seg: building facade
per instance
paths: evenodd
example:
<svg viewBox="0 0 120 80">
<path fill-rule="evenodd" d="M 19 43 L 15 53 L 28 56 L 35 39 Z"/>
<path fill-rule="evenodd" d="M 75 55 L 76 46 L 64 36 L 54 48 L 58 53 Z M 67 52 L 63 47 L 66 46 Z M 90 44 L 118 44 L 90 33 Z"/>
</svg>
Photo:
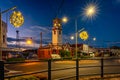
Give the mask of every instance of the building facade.
<svg viewBox="0 0 120 80">
<path fill-rule="evenodd" d="M 1 15 L 0 17 L 0 49 L 1 47 L 0 52 L 0 58 L 2 61 L 3 57 L 4 56 L 7 54 L 2 50 L 5 48 L 7 48 L 7 23 L 6 23 L 3 21 L 1 21 Z M 2 54 L 3 53 L 5 54 Z"/>
<path fill-rule="evenodd" d="M 54 46 L 51 46 L 55 49 L 61 49 L 62 43 L 62 30 L 61 19 L 57 18 L 56 17 L 53 21 L 52 35 L 52 45 Z"/>
<path fill-rule="evenodd" d="M 39 47 L 38 52 L 38 58 L 41 59 L 45 59 L 52 58 L 52 54 L 59 54 L 59 52 L 62 48 L 62 30 L 61 19 L 57 18 L 56 17 L 53 21 L 52 34 L 52 42 L 46 46 L 42 47 L 42 46 Z"/>
<path fill-rule="evenodd" d="M 1 21 L 0 25 L 1 23 L 0 30 L 0 45 L 1 43 L 0 47 L 5 48 L 7 47 L 7 23 L 4 22 L 4 21 Z"/>
<path fill-rule="evenodd" d="M 38 58 L 41 59 L 45 59 L 52 58 L 52 54 L 58 54 L 59 55 L 61 50 L 68 51 L 70 52 L 70 56 L 74 56 L 75 54 L 75 52 L 76 48 L 75 50 L 76 46 L 75 48 L 76 44 L 72 44 L 66 43 L 67 44 L 62 44 L 62 30 L 61 19 L 57 18 L 56 17 L 53 21 L 52 34 L 52 42 L 46 46 L 42 47 L 40 45 L 40 48 L 38 50 Z M 89 49 L 90 50 L 88 45 L 86 44 L 77 44 L 77 46 L 78 50 L 77 48 L 78 53 L 84 52 L 85 53 L 89 53 Z"/>
<path fill-rule="evenodd" d="M 0 32 L 1 36 L 1 40 L 2 46 L 0 47 L 5 48 L 7 47 L 7 22 L 6 24 L 3 20 L 2 23 L 1 34 Z"/>
</svg>

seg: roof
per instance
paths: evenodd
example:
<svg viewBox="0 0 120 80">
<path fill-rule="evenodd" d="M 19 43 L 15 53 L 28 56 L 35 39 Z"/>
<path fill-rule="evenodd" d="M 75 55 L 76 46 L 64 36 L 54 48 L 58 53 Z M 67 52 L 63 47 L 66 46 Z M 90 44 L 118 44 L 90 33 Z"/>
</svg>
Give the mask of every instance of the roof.
<svg viewBox="0 0 120 80">
<path fill-rule="evenodd" d="M 77 44 L 77 46 L 78 47 L 79 47 L 83 46 L 82 42 L 81 44 Z M 76 45 L 76 44 L 71 44 L 71 47 L 75 47 Z"/>
</svg>

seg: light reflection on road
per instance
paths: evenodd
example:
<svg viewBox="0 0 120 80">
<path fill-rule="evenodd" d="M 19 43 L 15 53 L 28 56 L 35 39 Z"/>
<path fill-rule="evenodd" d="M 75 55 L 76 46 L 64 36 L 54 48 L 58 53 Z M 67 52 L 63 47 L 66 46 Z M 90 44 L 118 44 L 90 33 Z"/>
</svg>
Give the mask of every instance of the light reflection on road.
<svg viewBox="0 0 120 80">
<path fill-rule="evenodd" d="M 30 62 L 26 64 L 22 64 L 21 66 L 27 66 L 39 64 L 36 62 L 31 62 L 30 64 Z"/>
</svg>

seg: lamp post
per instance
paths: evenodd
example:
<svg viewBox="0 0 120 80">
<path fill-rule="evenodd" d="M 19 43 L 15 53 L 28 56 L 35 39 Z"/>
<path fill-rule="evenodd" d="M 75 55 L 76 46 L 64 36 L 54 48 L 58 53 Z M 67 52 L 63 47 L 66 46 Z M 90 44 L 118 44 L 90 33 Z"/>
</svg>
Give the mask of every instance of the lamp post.
<svg viewBox="0 0 120 80">
<path fill-rule="evenodd" d="M 92 4 L 94 3 L 90 4 L 92 3 L 88 4 L 84 9 L 83 7 L 83 16 L 87 18 L 91 18 L 91 19 L 98 14 L 98 10 L 99 12 L 97 4 Z M 78 27 L 77 22 L 77 18 L 75 18 L 75 54 L 76 60 L 78 58 L 77 54 L 77 50 L 78 46 L 77 47 L 78 42 L 77 38 L 78 40 L 78 32 L 80 32 L 85 29 L 83 28 L 78 31 L 77 28 Z M 86 40 L 88 37 L 88 35 L 86 31 L 85 31 L 81 34 L 83 38 L 83 40 Z M 68 21 L 66 17 L 65 16 L 62 20 L 65 22 L 67 22 Z M 71 38 L 72 39 L 74 39 L 73 35 Z"/>
<path fill-rule="evenodd" d="M 24 22 L 24 18 L 21 13 L 20 11 L 14 11 L 10 17 L 10 22 L 13 26 L 14 24 L 14 27 L 20 27 Z M 0 60 L 2 60 L 2 49 L 3 43 L 2 45 L 3 41 L 3 39 L 2 36 L 3 38 L 2 32 L 3 28 L 2 30 L 2 14 L 3 14 L 11 10 L 14 10 L 18 7 L 15 6 L 13 7 L 3 11 L 2 12 L 0 8 Z"/>
<path fill-rule="evenodd" d="M 15 7 L 13 7 L 3 11 L 2 12 L 0 8 L 0 61 L 2 61 L 2 45 L 3 47 L 2 40 L 3 42 L 2 33 L 2 29 L 3 31 L 2 26 L 2 14 L 3 14 L 11 10 L 12 10 L 16 9 L 16 5 Z"/>
<path fill-rule="evenodd" d="M 75 58 L 77 59 L 78 58 L 77 54 L 77 50 L 78 46 L 77 47 L 78 41 L 78 33 L 79 33 L 85 29 L 86 28 L 81 28 L 78 32 L 77 25 L 77 17 L 75 20 Z M 70 39 L 73 40 L 74 38 L 74 36 L 71 36 Z"/>
<path fill-rule="evenodd" d="M 75 52 L 76 56 L 75 54 L 77 60 L 78 56 L 77 58 L 77 37 L 78 39 L 77 34 L 78 34 L 77 31 L 77 19 L 75 19 L 75 30 L 76 34 L 74 35 L 76 36 L 75 40 L 76 38 L 75 42 L 76 46 L 75 44 Z"/>
</svg>

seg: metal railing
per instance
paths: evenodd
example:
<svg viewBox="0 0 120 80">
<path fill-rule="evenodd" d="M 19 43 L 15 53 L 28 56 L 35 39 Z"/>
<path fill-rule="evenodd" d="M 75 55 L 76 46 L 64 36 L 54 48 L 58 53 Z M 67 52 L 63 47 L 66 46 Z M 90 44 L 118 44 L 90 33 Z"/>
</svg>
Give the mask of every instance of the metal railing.
<svg viewBox="0 0 120 80">
<path fill-rule="evenodd" d="M 13 75 L 11 75 L 5 76 L 4 73 L 4 64 L 14 64 L 12 63 L 5 63 L 2 61 L 0 61 L 0 80 L 4 80 L 5 78 L 9 79 L 15 77 L 21 76 L 34 74 L 43 73 L 47 72 L 48 74 L 48 80 L 52 80 L 52 75 L 50 74 L 54 71 L 67 70 L 71 69 L 75 69 L 76 70 L 76 74 L 72 76 L 68 77 L 70 76 L 59 78 L 58 80 L 68 79 L 71 78 L 75 78 L 76 76 L 76 80 L 79 80 L 79 77 L 82 76 L 91 76 L 100 75 L 102 79 L 103 77 L 104 79 L 104 75 L 107 74 L 120 74 L 120 72 L 118 73 L 112 72 L 114 73 L 105 73 L 104 70 L 105 67 L 114 67 L 112 66 L 116 67 L 120 66 L 120 64 L 114 65 L 104 65 L 104 60 L 114 59 L 118 59 L 119 61 L 120 58 L 119 57 L 115 58 L 97 58 L 83 59 L 75 59 L 76 63 L 75 67 L 60 68 L 58 69 L 52 69 L 52 63 L 50 62 L 54 61 L 50 59 L 46 62 L 48 62 L 48 68 L 49 69 L 35 72 L 30 72 Z M 79 72 L 80 74 L 79 69 L 84 68 L 92 68 L 96 67 L 100 68 L 100 74 L 96 73 L 97 74 L 88 74 L 80 75 Z M 80 60 L 99 60 L 100 61 L 100 65 L 86 66 L 80 66 L 79 63 Z M 22 62 L 20 63 L 24 63 L 26 62 Z"/>
</svg>

